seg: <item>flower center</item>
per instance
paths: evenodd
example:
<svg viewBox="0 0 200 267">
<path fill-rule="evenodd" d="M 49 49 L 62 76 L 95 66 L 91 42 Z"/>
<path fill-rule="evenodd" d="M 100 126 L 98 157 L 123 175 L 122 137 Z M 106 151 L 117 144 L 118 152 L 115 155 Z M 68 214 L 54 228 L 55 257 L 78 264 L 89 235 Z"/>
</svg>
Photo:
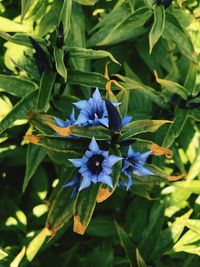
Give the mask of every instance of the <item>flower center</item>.
<svg viewBox="0 0 200 267">
<path fill-rule="evenodd" d="M 138 160 L 133 157 L 129 157 L 127 160 L 129 164 L 129 165 L 126 170 L 129 171 L 133 171 L 134 167 L 137 162 L 137 161 Z"/>
<path fill-rule="evenodd" d="M 92 173 L 92 174 L 96 174 L 98 175 L 102 170 L 102 163 L 104 159 L 104 156 L 100 155 L 94 155 L 88 160 L 87 165 L 89 169 Z"/>
</svg>

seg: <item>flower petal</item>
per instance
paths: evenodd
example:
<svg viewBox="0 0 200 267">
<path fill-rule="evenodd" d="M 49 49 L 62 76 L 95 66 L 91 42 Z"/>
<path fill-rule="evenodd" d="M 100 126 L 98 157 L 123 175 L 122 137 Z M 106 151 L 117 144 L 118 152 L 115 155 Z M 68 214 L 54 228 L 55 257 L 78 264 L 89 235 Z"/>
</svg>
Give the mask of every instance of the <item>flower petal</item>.
<svg viewBox="0 0 200 267">
<path fill-rule="evenodd" d="M 142 166 L 138 167 L 135 169 L 136 173 L 140 176 L 145 176 L 154 175 L 153 172 L 146 168 Z"/>
<path fill-rule="evenodd" d="M 86 115 L 81 112 L 78 117 L 77 119 L 74 123 L 74 125 L 76 125 L 83 124 L 87 122 L 88 118 Z"/>
<path fill-rule="evenodd" d="M 82 159 L 68 159 L 74 166 L 78 168 L 81 167 L 83 163 L 82 164 Z"/>
<path fill-rule="evenodd" d="M 148 157 L 150 156 L 152 152 L 150 151 L 148 151 L 144 153 L 139 156 L 139 158 L 141 161 L 145 163 L 146 162 Z"/>
<path fill-rule="evenodd" d="M 98 180 L 98 182 L 102 182 L 102 183 L 107 185 L 112 188 L 113 188 L 113 184 L 112 179 L 110 176 L 104 174 L 100 174 L 102 175 L 99 175 Z"/>
<path fill-rule="evenodd" d="M 97 104 L 99 101 L 102 101 L 102 98 L 100 93 L 98 87 L 97 87 L 94 92 L 92 96 L 93 97 L 96 102 L 97 100 Z"/>
<path fill-rule="evenodd" d="M 133 151 L 131 144 L 128 149 L 128 157 L 136 155 L 135 154 L 134 149 Z"/>
<path fill-rule="evenodd" d="M 75 114 L 74 107 L 71 112 L 69 117 L 72 124 L 73 123 L 74 123 L 76 119 L 75 118 Z"/>
<path fill-rule="evenodd" d="M 91 183 L 90 177 L 88 176 L 89 177 L 84 177 L 81 183 L 78 191 L 80 191 L 86 188 L 90 187 Z"/>
<path fill-rule="evenodd" d="M 132 116 L 124 116 L 122 119 L 122 125 L 124 126 L 129 123 L 131 122 L 132 118 Z"/>
<path fill-rule="evenodd" d="M 63 184 L 63 188 L 67 188 L 75 185 L 76 184 L 75 180 L 72 180 L 69 182 L 64 185 Z"/>
<path fill-rule="evenodd" d="M 69 123 L 66 122 L 59 119 L 55 117 L 54 116 L 54 120 L 57 126 L 63 128 L 65 128 L 69 126 Z"/>
<path fill-rule="evenodd" d="M 95 152 L 99 151 L 99 147 L 94 137 L 93 136 L 92 140 L 89 145 L 89 149 L 93 152 Z"/>
<path fill-rule="evenodd" d="M 112 167 L 114 164 L 123 159 L 124 158 L 113 155 L 110 155 L 107 160 L 108 162 L 109 167 Z"/>
<path fill-rule="evenodd" d="M 103 119 L 98 119 L 98 123 L 99 122 L 103 125 L 107 127 L 108 127 L 108 118 L 101 118 Z"/>
<path fill-rule="evenodd" d="M 73 103 L 78 109 L 88 109 L 89 107 L 88 101 L 86 100 L 80 100 L 80 101 Z"/>
</svg>

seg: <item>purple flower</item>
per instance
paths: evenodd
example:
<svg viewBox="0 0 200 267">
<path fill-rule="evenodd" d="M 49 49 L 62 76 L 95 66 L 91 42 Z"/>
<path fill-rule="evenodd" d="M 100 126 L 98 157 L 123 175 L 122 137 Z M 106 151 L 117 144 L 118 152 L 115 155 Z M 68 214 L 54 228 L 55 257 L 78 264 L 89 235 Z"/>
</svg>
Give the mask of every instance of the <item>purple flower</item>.
<svg viewBox="0 0 200 267">
<path fill-rule="evenodd" d="M 89 150 L 86 151 L 82 158 L 78 159 L 69 159 L 69 160 L 75 167 L 79 168 L 79 173 L 81 174 L 82 178 L 78 191 L 80 191 L 90 186 L 92 184 L 90 183 L 95 183 L 100 182 L 107 185 L 112 188 L 113 188 L 112 178 L 110 175 L 112 172 L 112 166 L 120 160 L 122 160 L 122 158 L 114 155 L 109 155 L 109 152 L 107 151 L 100 150 L 98 145 L 96 141 L 93 136 L 93 138 L 89 145 Z"/>
<path fill-rule="evenodd" d="M 131 146 L 129 146 L 127 157 L 123 160 L 122 165 L 122 173 L 128 177 L 128 181 L 124 183 L 125 182 L 119 182 L 122 183 L 125 187 L 126 185 L 127 191 L 133 184 L 132 174 L 140 176 L 145 176 L 154 175 L 148 168 L 144 167 L 145 162 L 146 164 L 147 159 L 151 153 L 151 151 L 148 151 L 144 153 L 134 152 Z"/>
</svg>

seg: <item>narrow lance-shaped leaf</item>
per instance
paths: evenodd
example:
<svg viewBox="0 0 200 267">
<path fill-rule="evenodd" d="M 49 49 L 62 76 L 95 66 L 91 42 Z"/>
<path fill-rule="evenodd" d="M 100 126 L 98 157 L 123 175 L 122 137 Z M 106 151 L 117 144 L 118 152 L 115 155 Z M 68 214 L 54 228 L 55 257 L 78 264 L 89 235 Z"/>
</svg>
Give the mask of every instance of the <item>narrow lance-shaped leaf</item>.
<svg viewBox="0 0 200 267">
<path fill-rule="evenodd" d="M 130 267 L 134 267 L 136 262 L 135 249 L 135 247 L 129 237 L 127 233 L 115 222 L 116 229 L 119 237 L 120 239 L 121 244 L 125 251 L 127 258 L 128 258 Z"/>
<path fill-rule="evenodd" d="M 27 12 L 32 5 L 34 1 L 35 0 L 21 0 L 21 22 L 22 22 Z"/>
<path fill-rule="evenodd" d="M 136 256 L 138 267 L 148 267 L 141 255 L 138 249 L 136 249 Z"/>
<path fill-rule="evenodd" d="M 152 11 L 145 7 L 139 9 L 132 14 L 131 14 L 124 19 L 123 18 L 114 26 L 104 39 L 97 44 L 98 45 L 106 45 L 115 44 L 143 34 L 145 32 L 145 28 L 143 26 L 147 20 L 151 17 L 152 13 Z"/>
<path fill-rule="evenodd" d="M 7 116 L 3 118 L 3 119 L 0 123 L 0 133 L 1 133 L 11 126 L 14 122 L 15 120 L 24 118 L 28 113 L 29 112 L 35 108 L 37 100 L 38 91 L 35 90 L 20 100 L 8 114 Z"/>
<path fill-rule="evenodd" d="M 46 225 L 49 230 L 52 234 L 53 235 L 55 235 L 56 231 L 58 230 L 69 222 L 73 215 L 73 211 L 77 196 L 72 196 L 72 187 L 67 187 L 69 188 L 61 188 L 57 194 L 49 211 L 48 216 L 46 223 Z M 73 176 L 75 175 L 75 171 L 70 169 L 69 170 L 69 174 L 67 178 L 66 176 L 67 181 L 70 181 Z"/>
<path fill-rule="evenodd" d="M 83 48 L 75 47 L 70 47 L 66 46 L 65 48 L 64 46 L 65 51 L 69 52 L 71 57 L 77 57 L 89 59 L 93 59 L 104 58 L 108 57 L 109 58 L 115 63 L 120 65 L 120 64 L 114 57 L 110 52 L 103 50 L 96 50 Z"/>
<path fill-rule="evenodd" d="M 189 67 L 189 71 L 188 71 L 184 85 L 184 86 L 188 91 L 189 92 L 191 93 L 189 94 L 196 95 L 193 93 L 195 93 L 194 89 L 195 89 L 196 80 L 197 72 L 197 64 L 193 62 L 192 61 Z"/>
<path fill-rule="evenodd" d="M 189 218 L 192 212 L 192 210 L 189 210 L 189 211 L 180 217 L 179 217 L 167 228 L 162 231 L 161 232 L 158 239 L 157 240 L 156 245 L 152 254 L 151 257 L 152 260 L 156 259 L 160 257 L 167 251 L 172 248 L 172 247 L 177 240 L 178 240 L 182 233 L 185 227 L 186 223 L 184 219 L 185 219 Z"/>
<path fill-rule="evenodd" d="M 22 77 L 9 76 L 1 74 L 0 75 L 0 92 L 2 88 L 2 90 L 4 90 L 9 93 L 20 97 L 24 97 L 27 94 L 37 89 L 37 85 L 34 83 L 28 80 L 21 78 Z"/>
<path fill-rule="evenodd" d="M 154 74 L 155 72 L 156 81 L 167 90 L 173 93 L 177 94 L 182 98 L 185 100 L 187 100 L 188 96 L 188 92 L 187 92 L 186 88 L 185 88 L 177 83 L 170 80 L 162 79 L 159 78 L 155 70 Z"/>
<path fill-rule="evenodd" d="M 186 122 L 188 118 L 188 111 L 184 109 L 177 109 L 175 114 L 175 118 L 173 124 L 170 125 L 163 141 L 163 146 L 168 148 L 169 147 L 173 144 L 174 140 L 178 137 Z"/>
<path fill-rule="evenodd" d="M 64 63 L 64 53 L 63 49 L 59 48 L 61 49 L 55 48 L 54 51 L 54 55 L 56 66 L 57 72 L 63 77 L 65 82 L 66 82 L 67 78 L 67 70 Z"/>
<path fill-rule="evenodd" d="M 154 132 L 158 130 L 161 126 L 167 123 L 172 123 L 171 121 L 165 120 L 137 120 L 139 121 L 134 121 L 126 125 L 122 128 L 121 135 L 119 139 L 119 141 L 127 140 L 128 139 L 133 136 L 141 133 L 150 132 Z"/>
<path fill-rule="evenodd" d="M 100 186 L 101 188 L 101 183 L 96 183 L 98 184 L 93 184 L 88 188 L 85 189 L 80 192 L 79 193 L 74 212 L 74 226 L 73 228 L 74 232 L 75 232 L 82 235 L 84 234 L 91 219 L 96 205 L 96 199 Z"/>
<path fill-rule="evenodd" d="M 178 47 L 187 57 L 191 59 L 193 58 L 194 48 L 191 40 L 185 32 L 179 28 L 174 24 L 166 20 L 166 21 L 163 33 L 163 37 L 168 40 L 170 40 L 176 43 Z"/>
<path fill-rule="evenodd" d="M 53 71 L 46 70 L 42 75 L 42 79 L 41 77 L 39 92 L 37 104 L 37 110 L 41 112 L 42 111 L 47 111 L 49 106 L 49 102 L 51 97 L 51 91 L 52 91 L 56 76 L 56 73 L 52 72 Z"/>
<path fill-rule="evenodd" d="M 70 29 L 70 22 L 71 14 L 72 4 L 72 0 L 64 0 L 60 16 L 60 20 L 63 22 L 64 32 L 64 40 L 66 40 Z"/>
<path fill-rule="evenodd" d="M 161 36 L 164 29 L 165 21 L 165 11 L 163 6 L 158 7 L 156 6 L 155 5 L 154 12 L 154 21 L 153 25 L 149 34 L 149 47 L 150 45 L 149 53 L 151 54 L 153 48 L 158 41 Z"/>
<path fill-rule="evenodd" d="M 159 202 L 155 202 L 150 214 L 149 223 L 148 227 L 146 228 L 143 234 L 143 237 L 140 243 L 139 248 L 140 251 L 146 260 L 148 260 L 149 259 L 151 254 L 152 254 L 152 250 L 155 246 L 156 242 L 161 230 L 163 222 L 164 222 L 164 208 L 165 210 L 164 204 Z"/>
<path fill-rule="evenodd" d="M 25 192 L 27 186 L 30 180 L 34 174 L 37 169 L 39 165 L 42 161 L 44 158 L 46 154 L 46 150 L 45 148 L 34 146 L 36 145 L 29 144 L 28 146 L 26 162 L 26 170 L 25 177 L 23 185 L 23 192 Z"/>
</svg>

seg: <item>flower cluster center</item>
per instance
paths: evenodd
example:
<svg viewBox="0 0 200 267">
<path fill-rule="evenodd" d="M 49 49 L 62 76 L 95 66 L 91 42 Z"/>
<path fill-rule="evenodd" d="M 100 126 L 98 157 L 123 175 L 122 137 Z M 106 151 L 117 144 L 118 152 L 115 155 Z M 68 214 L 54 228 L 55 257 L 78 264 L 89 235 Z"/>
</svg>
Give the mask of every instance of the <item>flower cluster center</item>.
<svg viewBox="0 0 200 267">
<path fill-rule="evenodd" d="M 92 173 L 92 174 L 96 174 L 98 175 L 102 170 L 102 163 L 104 159 L 104 156 L 102 155 L 97 154 L 95 155 L 94 155 L 88 160 L 87 165 L 89 169 Z"/>
</svg>

